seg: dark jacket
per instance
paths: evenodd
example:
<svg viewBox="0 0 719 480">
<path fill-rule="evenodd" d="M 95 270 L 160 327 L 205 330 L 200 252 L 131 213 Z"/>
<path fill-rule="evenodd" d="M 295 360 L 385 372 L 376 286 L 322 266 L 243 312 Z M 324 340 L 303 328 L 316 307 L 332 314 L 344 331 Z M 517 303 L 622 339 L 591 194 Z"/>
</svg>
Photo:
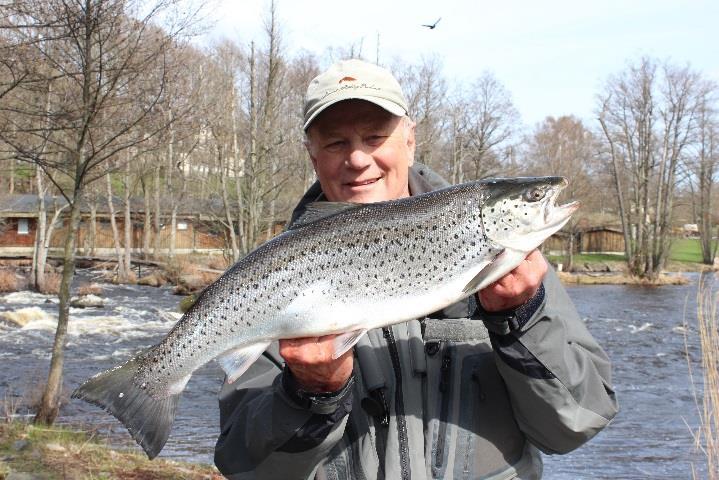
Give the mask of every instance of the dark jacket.
<svg viewBox="0 0 719 480">
<path fill-rule="evenodd" d="M 566 453 L 578 447 L 604 428 L 618 411 L 607 356 L 587 331 L 555 273 L 550 269 L 537 296 L 517 310 L 499 315 L 484 314 L 472 299 L 453 305 L 428 317 L 368 332 L 355 347 L 354 377 L 346 392 L 333 396 L 320 412 L 299 396 L 290 373 L 282 373 L 282 361 L 275 343 L 236 384 L 225 384 L 220 394 L 221 434 L 216 445 L 215 464 L 230 479 L 402 479 L 406 478 L 481 479 L 541 478 L 542 464 L 538 449 L 547 453 Z M 414 195 L 445 186 L 446 182 L 425 167 L 416 164 L 410 171 L 410 192 Z M 324 199 L 317 183 L 303 197 L 292 218 L 297 219 L 308 202 Z"/>
</svg>

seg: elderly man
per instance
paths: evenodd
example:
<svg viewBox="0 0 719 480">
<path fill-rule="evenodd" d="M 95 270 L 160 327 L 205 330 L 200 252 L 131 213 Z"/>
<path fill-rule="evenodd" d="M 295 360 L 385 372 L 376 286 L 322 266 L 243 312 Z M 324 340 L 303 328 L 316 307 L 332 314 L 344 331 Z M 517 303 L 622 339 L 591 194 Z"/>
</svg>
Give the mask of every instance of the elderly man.
<svg viewBox="0 0 719 480">
<path fill-rule="evenodd" d="M 617 412 L 608 358 L 584 327 L 561 284 L 540 253 L 535 250 L 514 271 L 471 298 L 422 319 L 368 332 L 352 350 L 333 360 L 333 336 L 285 340 L 269 349 L 236 384 L 225 384 L 220 395 L 221 431 L 214 460 L 221 472 L 231 479 L 317 479 L 541 478 L 542 466 L 540 453 L 564 453 L 578 447 L 606 426 Z M 414 164 L 415 125 L 407 115 L 407 105 L 398 82 L 383 68 L 357 60 L 338 62 L 313 80 L 308 88 L 304 112 L 307 150 L 318 178 L 300 202 L 293 215 L 293 221 L 300 217 L 308 203 L 319 201 L 363 203 L 397 199 L 447 186 L 445 181 L 425 167 Z"/>
</svg>

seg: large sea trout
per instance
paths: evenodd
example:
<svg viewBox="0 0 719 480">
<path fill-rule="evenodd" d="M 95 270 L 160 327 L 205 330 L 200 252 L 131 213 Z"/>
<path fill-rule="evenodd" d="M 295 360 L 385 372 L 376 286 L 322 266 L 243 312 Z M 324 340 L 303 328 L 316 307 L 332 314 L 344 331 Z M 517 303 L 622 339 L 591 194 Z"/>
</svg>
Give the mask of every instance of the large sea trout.
<svg viewBox="0 0 719 480">
<path fill-rule="evenodd" d="M 120 420 L 151 459 L 164 447 L 174 420 L 178 399 L 194 370 L 215 358 L 233 383 L 275 339 L 339 334 L 335 343 L 335 358 L 351 348 L 367 330 L 426 316 L 480 290 L 515 268 L 529 253 L 566 223 L 579 204 L 555 205 L 556 198 L 567 183 L 562 177 L 544 177 L 489 180 L 464 184 L 400 200 L 368 204 L 336 204 L 324 202 L 312 204 L 292 228 L 248 254 L 203 291 L 196 302 L 162 341 L 121 365 L 90 378 L 72 394 L 101 407 Z"/>
</svg>

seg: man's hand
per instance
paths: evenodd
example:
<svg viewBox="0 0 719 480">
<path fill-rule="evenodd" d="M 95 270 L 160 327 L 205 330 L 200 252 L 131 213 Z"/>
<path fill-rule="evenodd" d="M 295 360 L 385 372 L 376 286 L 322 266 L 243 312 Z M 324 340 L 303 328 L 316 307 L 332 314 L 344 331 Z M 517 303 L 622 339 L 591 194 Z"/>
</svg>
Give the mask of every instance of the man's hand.
<svg viewBox="0 0 719 480">
<path fill-rule="evenodd" d="M 342 388 L 350 378 L 353 370 L 353 349 L 349 350 L 337 359 L 331 358 L 334 352 L 333 341 L 336 335 L 329 335 L 325 336 L 279 340 L 280 354 L 283 357 L 295 378 L 304 389 L 311 392 L 333 392 Z"/>
<path fill-rule="evenodd" d="M 489 286 L 478 292 L 478 298 L 483 308 L 489 312 L 493 312 L 511 309 L 521 306 L 533 297 L 537 292 L 548 269 L 546 261 L 540 252 L 535 249 L 524 260 L 521 264 L 509 273 Z"/>
</svg>

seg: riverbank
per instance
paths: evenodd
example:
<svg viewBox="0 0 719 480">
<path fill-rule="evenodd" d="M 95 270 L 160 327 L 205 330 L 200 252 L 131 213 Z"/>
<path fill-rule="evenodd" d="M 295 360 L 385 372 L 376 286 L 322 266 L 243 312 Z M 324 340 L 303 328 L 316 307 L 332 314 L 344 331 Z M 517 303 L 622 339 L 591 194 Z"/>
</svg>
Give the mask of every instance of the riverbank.
<svg viewBox="0 0 719 480">
<path fill-rule="evenodd" d="M 111 449 L 91 433 L 55 426 L 48 428 L 16 422 L 0 423 L 0 480 L 110 479 L 127 480 L 169 480 L 173 479 L 192 480 L 215 480 L 223 478 L 213 466 L 156 459 L 151 461 L 144 455 L 136 452 Z"/>
</svg>

